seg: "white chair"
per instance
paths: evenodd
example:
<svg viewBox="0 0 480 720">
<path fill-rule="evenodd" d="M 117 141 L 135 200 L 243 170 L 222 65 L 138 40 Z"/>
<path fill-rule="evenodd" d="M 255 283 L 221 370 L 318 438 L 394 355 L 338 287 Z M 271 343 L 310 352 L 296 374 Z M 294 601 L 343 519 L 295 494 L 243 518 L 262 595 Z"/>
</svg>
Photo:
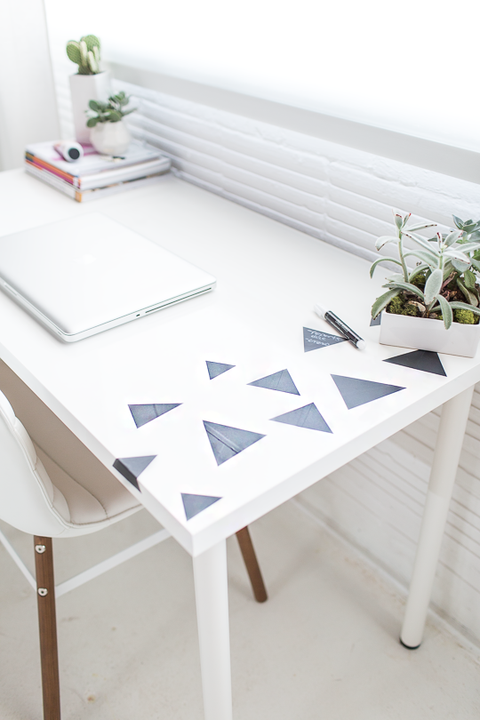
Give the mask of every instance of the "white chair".
<svg viewBox="0 0 480 720">
<path fill-rule="evenodd" d="M 19 379 L 4 363 L 0 362 L 0 404 L 0 519 L 18 529 L 34 536 L 36 581 L 31 575 L 4 534 L 0 532 L 0 540 L 37 592 L 41 658 L 44 720 L 60 720 L 60 702 L 56 623 L 55 598 L 169 537 L 168 531 L 162 530 L 122 552 L 56 587 L 54 582 L 52 538 L 66 538 L 96 532 L 137 512 L 142 506 L 67 428 Z M 248 529 L 244 528 L 237 535 L 257 601 L 263 602 L 267 597 Z"/>
</svg>

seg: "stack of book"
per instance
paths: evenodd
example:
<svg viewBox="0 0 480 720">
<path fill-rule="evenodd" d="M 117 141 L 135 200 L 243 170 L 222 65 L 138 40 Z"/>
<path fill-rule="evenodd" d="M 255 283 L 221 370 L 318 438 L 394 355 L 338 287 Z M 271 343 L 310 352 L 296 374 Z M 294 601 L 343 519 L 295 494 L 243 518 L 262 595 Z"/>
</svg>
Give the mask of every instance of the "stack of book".
<svg viewBox="0 0 480 720">
<path fill-rule="evenodd" d="M 171 161 L 156 150 L 146 147 L 138 141 L 132 141 L 127 152 L 120 159 L 98 154 L 91 145 L 83 145 L 84 156 L 73 162 L 66 161 L 56 150 L 53 142 L 36 143 L 27 146 L 25 154 L 25 168 L 28 173 L 51 185 L 79 202 L 84 202 L 128 189 L 138 188 L 156 181 L 159 176 L 169 170 Z"/>
</svg>

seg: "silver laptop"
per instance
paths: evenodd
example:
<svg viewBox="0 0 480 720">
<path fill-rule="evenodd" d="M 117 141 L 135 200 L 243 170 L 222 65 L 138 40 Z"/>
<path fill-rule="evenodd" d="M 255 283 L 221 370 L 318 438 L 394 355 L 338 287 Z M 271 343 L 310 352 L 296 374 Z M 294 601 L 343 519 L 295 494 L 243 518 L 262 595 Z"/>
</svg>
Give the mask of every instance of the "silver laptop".
<svg viewBox="0 0 480 720">
<path fill-rule="evenodd" d="M 20 232 L 0 238 L 0 287 L 10 296 L 58 337 L 67 342 L 76 341 L 159 310 L 168 306 L 206 293 L 215 286 L 215 278 L 196 267 L 101 213 L 89 214 Z M 160 225 L 158 235 L 161 242 L 162 231 Z"/>
</svg>

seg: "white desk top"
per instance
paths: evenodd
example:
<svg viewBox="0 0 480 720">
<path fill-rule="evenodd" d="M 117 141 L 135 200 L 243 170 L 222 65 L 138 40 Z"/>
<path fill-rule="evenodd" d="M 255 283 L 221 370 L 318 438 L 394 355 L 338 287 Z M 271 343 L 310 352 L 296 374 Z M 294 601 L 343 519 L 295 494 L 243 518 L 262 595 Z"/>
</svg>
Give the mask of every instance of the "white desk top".
<svg viewBox="0 0 480 720">
<path fill-rule="evenodd" d="M 168 175 L 150 188 L 118 195 L 83 206 L 18 171 L 0 174 L 0 191 L 3 199 L 0 235 L 94 211 L 103 212 L 218 277 L 215 292 L 68 346 L 57 340 L 0 292 L 0 355 L 110 469 L 117 458 L 155 457 L 136 478 L 139 491 L 118 471 L 112 470 L 191 554 L 199 554 L 463 390 L 480 380 L 480 360 L 441 355 L 445 376 L 382 361 L 410 351 L 378 345 L 378 327 L 369 327 L 371 303 L 379 293 L 381 274 L 373 282 L 368 275 L 369 263 Z M 367 350 L 359 351 L 345 341 L 305 352 L 303 327 L 333 335 L 334 331 L 312 312 L 315 301 L 328 306 L 367 340 Z M 179 405 L 137 428 L 129 405 Z M 282 372 L 286 392 L 252 385 L 251 382 Z M 400 389 L 366 403 L 364 391 L 383 389 L 361 381 L 380 383 Z M 307 420 L 314 428 L 289 424 L 307 411 L 277 421 L 273 419 L 312 404 Z M 235 366 L 210 379 L 206 361 Z M 233 432 L 227 428 L 239 429 L 256 435 Z"/>
</svg>

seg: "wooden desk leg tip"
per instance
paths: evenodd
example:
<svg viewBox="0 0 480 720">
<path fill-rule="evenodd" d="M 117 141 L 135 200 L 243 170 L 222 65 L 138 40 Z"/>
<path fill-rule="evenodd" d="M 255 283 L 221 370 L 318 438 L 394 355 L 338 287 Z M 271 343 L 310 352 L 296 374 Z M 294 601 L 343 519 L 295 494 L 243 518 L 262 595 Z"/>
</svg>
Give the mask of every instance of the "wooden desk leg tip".
<svg viewBox="0 0 480 720">
<path fill-rule="evenodd" d="M 246 527 L 236 533 L 236 535 L 249 577 L 251 583 L 254 596 L 256 601 L 260 603 L 265 602 L 268 598 L 265 586 L 251 538 L 248 527 Z"/>
<path fill-rule="evenodd" d="M 34 538 L 36 577 L 37 583 L 37 600 L 39 624 L 44 720 L 61 720 L 60 705 L 59 672 L 58 660 L 55 595 L 52 542 L 51 538 L 35 536 Z"/>
</svg>

